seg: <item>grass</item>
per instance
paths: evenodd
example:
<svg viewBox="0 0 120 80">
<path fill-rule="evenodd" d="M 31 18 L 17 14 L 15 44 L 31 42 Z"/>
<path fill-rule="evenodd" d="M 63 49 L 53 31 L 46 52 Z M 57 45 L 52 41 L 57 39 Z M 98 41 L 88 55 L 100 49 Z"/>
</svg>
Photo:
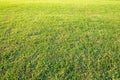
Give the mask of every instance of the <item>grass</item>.
<svg viewBox="0 0 120 80">
<path fill-rule="evenodd" d="M 21 0 L 0 0 L 0 80 L 58 80 L 120 80 L 120 0 L 25 0 L 27 1 Z"/>
</svg>

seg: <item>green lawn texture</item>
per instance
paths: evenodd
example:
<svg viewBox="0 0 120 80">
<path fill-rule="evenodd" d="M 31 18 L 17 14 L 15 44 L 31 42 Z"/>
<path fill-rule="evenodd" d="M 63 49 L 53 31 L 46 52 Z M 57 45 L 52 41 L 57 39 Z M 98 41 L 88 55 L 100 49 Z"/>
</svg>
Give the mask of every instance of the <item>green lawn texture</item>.
<svg viewBox="0 0 120 80">
<path fill-rule="evenodd" d="M 0 0 L 0 80 L 120 80 L 120 0 Z"/>
</svg>

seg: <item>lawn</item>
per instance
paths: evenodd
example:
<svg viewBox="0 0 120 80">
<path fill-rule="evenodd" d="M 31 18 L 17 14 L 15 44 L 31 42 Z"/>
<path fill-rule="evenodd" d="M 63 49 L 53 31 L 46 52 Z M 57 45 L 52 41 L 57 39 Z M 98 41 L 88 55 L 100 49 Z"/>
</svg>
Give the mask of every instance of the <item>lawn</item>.
<svg viewBox="0 0 120 80">
<path fill-rule="evenodd" d="M 0 80 L 120 80 L 120 0 L 0 0 Z"/>
</svg>

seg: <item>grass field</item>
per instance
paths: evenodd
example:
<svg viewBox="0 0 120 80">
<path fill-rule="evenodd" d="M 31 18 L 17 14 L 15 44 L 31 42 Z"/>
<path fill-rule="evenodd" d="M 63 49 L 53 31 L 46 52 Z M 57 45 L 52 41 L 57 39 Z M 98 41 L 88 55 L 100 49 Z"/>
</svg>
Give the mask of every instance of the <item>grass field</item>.
<svg viewBox="0 0 120 80">
<path fill-rule="evenodd" d="M 0 80 L 27 80 L 31 79 L 32 80 L 120 80 L 120 0 L 0 0 Z"/>
</svg>

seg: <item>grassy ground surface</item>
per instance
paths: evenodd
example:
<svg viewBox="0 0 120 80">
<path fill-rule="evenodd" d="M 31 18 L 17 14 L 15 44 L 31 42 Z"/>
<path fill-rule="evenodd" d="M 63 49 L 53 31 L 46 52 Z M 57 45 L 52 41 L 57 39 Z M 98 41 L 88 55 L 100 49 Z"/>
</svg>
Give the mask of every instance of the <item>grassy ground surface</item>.
<svg viewBox="0 0 120 80">
<path fill-rule="evenodd" d="M 120 0 L 25 0 L 27 1 L 21 0 L 0 0 L 0 80 L 29 80 L 27 79 L 36 80 L 40 79 L 43 80 L 113 80 L 120 80 Z"/>
</svg>

